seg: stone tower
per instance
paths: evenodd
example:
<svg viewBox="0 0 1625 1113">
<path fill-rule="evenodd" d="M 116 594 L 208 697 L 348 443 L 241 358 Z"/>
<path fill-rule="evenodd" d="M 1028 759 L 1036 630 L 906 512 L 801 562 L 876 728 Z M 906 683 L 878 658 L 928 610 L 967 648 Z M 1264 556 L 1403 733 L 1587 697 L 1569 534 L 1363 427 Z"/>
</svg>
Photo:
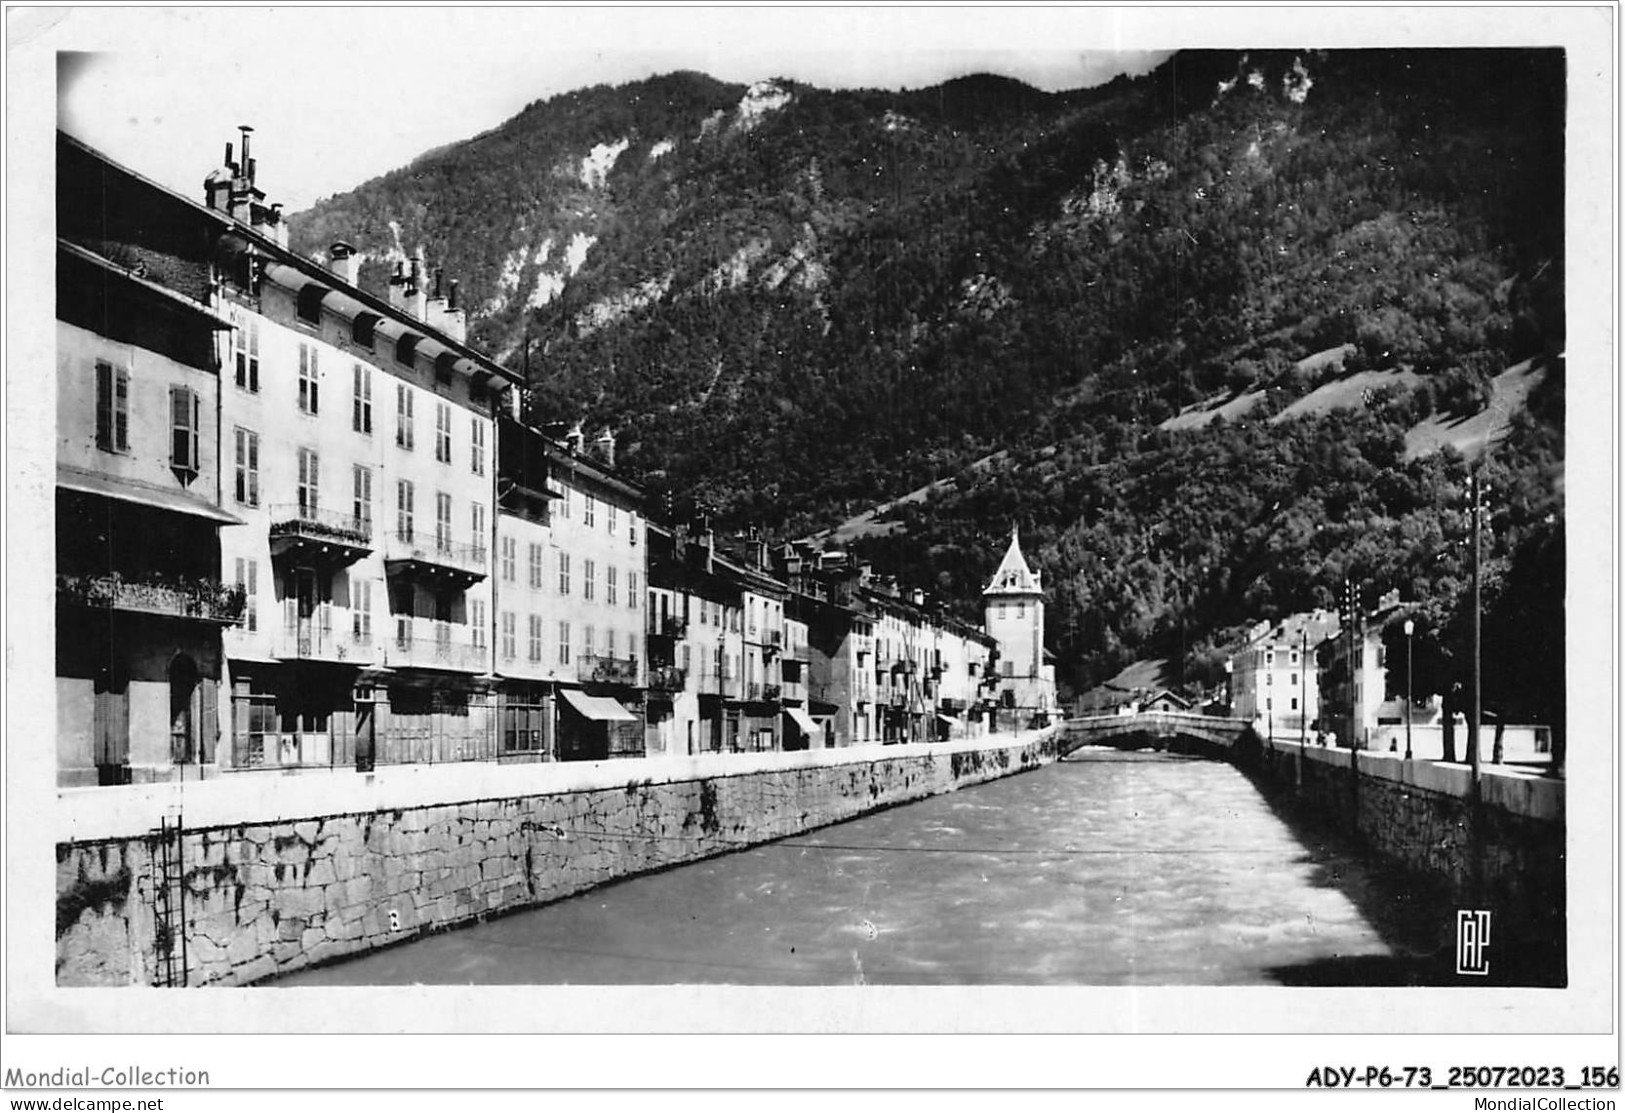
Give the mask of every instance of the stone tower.
<svg viewBox="0 0 1625 1113">
<path fill-rule="evenodd" d="M 1034 712 L 1047 712 L 1054 704 L 1053 669 L 1044 663 L 1044 601 L 1040 575 L 1030 568 L 1022 552 L 1017 529 L 1013 528 L 1009 547 L 984 592 L 985 630 L 998 642 L 1001 703 Z"/>
</svg>

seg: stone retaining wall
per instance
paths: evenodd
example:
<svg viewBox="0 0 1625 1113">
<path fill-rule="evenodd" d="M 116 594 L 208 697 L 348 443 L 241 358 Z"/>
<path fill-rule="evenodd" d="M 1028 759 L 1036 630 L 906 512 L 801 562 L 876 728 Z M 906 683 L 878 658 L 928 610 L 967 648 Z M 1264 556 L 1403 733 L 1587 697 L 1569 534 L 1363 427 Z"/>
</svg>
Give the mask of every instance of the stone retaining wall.
<svg viewBox="0 0 1625 1113">
<path fill-rule="evenodd" d="M 1370 849 L 1442 891 L 1458 909 L 1489 910 L 1492 924 L 1490 967 L 1495 981 L 1566 985 L 1566 851 L 1563 782 L 1505 767 L 1486 768 L 1476 794 L 1468 767 L 1406 760 L 1396 755 L 1276 742 L 1271 748 L 1238 748 L 1237 762 L 1254 773 L 1271 792 L 1288 795 L 1302 815 L 1356 837 Z M 1444 925 L 1444 942 L 1453 944 L 1452 925 Z"/>
<path fill-rule="evenodd" d="M 544 903 L 611 881 L 781 838 L 890 806 L 1036 767 L 1055 759 L 1053 731 L 943 745 L 916 745 L 768 755 L 733 772 L 713 762 L 602 762 L 583 788 L 434 802 L 424 785 L 411 786 L 422 803 L 295 817 L 269 799 L 247 822 L 187 825 L 180 860 L 185 889 L 186 984 L 244 985 L 278 973 L 396 943 L 476 919 Z M 59 985 L 153 984 L 162 966 L 153 909 L 158 848 L 156 815 L 143 831 L 64 838 L 57 843 L 57 981 Z M 75 833 L 109 824 L 89 795 L 69 808 Z M 218 813 L 249 774 L 215 794 L 192 788 L 199 814 Z M 131 827 L 141 811 L 124 800 L 122 826 Z M 513 777 L 546 778 L 553 771 L 531 767 Z"/>
</svg>

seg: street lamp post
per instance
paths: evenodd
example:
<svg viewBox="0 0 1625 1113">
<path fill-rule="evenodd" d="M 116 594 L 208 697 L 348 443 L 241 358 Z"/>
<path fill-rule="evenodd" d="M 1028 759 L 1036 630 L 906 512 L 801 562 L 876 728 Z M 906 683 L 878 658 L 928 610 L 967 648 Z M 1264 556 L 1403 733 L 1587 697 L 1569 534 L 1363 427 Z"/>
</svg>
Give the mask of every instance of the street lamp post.
<svg viewBox="0 0 1625 1113">
<path fill-rule="evenodd" d="M 1412 743 L 1412 636 L 1414 632 L 1414 621 L 1408 618 L 1404 622 L 1403 630 L 1407 639 L 1407 658 L 1405 706 L 1406 722 L 1406 744 L 1405 759 L 1408 763 L 1413 758 Z"/>
</svg>

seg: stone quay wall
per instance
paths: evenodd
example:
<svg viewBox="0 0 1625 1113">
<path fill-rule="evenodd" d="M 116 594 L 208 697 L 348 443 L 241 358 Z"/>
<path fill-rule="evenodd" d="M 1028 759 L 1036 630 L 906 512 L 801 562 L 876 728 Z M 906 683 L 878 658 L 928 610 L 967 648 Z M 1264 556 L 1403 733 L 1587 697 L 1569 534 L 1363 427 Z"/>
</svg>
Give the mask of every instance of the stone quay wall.
<svg viewBox="0 0 1625 1113">
<path fill-rule="evenodd" d="M 1056 758 L 1056 729 L 949 743 L 527 766 L 402 767 L 371 775 L 283 778 L 240 773 L 204 783 L 65 790 L 57 847 L 57 984 L 66 986 L 156 984 L 184 959 L 185 985 L 244 985 L 302 967 L 387 946 L 482 918 L 546 903 L 612 881 L 782 838 L 884 808 L 1041 766 Z M 184 940 L 161 941 L 155 899 L 162 883 L 160 815 L 184 821 L 176 871 L 184 896 Z"/>
<path fill-rule="evenodd" d="M 1270 790 L 1291 798 L 1301 815 L 1356 837 L 1375 853 L 1443 892 L 1458 909 L 1491 912 L 1491 974 L 1543 984 L 1566 984 L 1566 842 L 1564 782 L 1503 766 L 1485 766 L 1477 793 L 1473 791 L 1471 772 L 1465 765 L 1404 760 L 1400 754 L 1340 749 L 1276 741 L 1271 747 L 1252 741 L 1236 749 L 1235 758 Z M 1443 944 L 1454 944 L 1454 923 L 1442 926 Z"/>
</svg>

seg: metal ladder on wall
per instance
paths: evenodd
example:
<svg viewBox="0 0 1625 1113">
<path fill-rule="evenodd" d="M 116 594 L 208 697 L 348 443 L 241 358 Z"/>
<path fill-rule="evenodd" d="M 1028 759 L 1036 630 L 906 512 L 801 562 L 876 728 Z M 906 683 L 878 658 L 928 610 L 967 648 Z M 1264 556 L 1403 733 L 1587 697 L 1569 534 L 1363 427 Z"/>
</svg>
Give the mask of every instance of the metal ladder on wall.
<svg viewBox="0 0 1625 1113">
<path fill-rule="evenodd" d="M 172 819 L 162 816 L 156 834 L 154 861 L 155 986 L 185 986 L 187 979 L 187 941 L 182 846 L 183 823 L 178 812 Z"/>
</svg>

